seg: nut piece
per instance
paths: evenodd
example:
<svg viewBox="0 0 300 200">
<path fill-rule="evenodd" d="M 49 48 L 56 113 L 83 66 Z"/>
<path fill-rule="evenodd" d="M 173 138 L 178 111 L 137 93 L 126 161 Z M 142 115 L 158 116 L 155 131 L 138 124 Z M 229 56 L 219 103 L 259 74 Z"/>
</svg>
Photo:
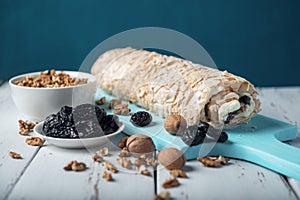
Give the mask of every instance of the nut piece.
<svg viewBox="0 0 300 200">
<path fill-rule="evenodd" d="M 64 170 L 69 171 L 73 170 L 74 171 L 82 171 L 86 169 L 86 164 L 82 162 L 78 162 L 75 160 L 70 162 L 64 167 Z"/>
<path fill-rule="evenodd" d="M 146 161 L 148 165 L 150 165 L 154 168 L 158 166 L 159 163 L 158 162 L 155 158 L 151 157 L 152 158 L 146 158 L 146 160 L 144 161 Z"/>
<path fill-rule="evenodd" d="M 33 130 L 33 128 L 39 123 L 37 122 L 32 122 L 25 120 L 27 121 L 19 120 L 18 119 L 19 129 L 19 134 L 24 135 L 28 135 L 29 132 Z"/>
<path fill-rule="evenodd" d="M 108 172 L 104 170 L 102 173 L 102 177 L 106 179 L 106 181 L 112 181 L 113 179 L 112 180 L 112 175 Z"/>
<path fill-rule="evenodd" d="M 187 178 L 187 176 L 185 172 L 179 169 L 174 169 L 170 171 L 170 176 L 171 174 L 174 178 L 175 177 Z"/>
<path fill-rule="evenodd" d="M 179 150 L 175 148 L 166 148 L 159 152 L 158 157 L 159 162 L 168 169 L 170 170 L 175 169 L 180 169 L 185 165 L 186 159 L 183 153 Z"/>
<path fill-rule="evenodd" d="M 42 139 L 38 137 L 32 136 L 33 137 L 26 138 L 26 142 L 28 145 L 35 146 L 39 146 L 43 144 L 43 139 Z"/>
<path fill-rule="evenodd" d="M 104 160 L 99 151 L 97 151 L 92 155 L 92 159 L 97 162 L 102 162 Z"/>
<path fill-rule="evenodd" d="M 155 146 L 151 138 L 145 135 L 141 134 L 131 135 L 127 140 L 126 145 L 128 149 L 133 155 L 138 156 L 142 154 L 150 154 L 154 152 L 155 150 Z"/>
<path fill-rule="evenodd" d="M 100 99 L 95 101 L 96 106 L 97 105 L 101 105 L 105 104 L 106 100 L 106 97 L 101 97 Z"/>
<path fill-rule="evenodd" d="M 108 147 L 104 147 L 100 149 L 99 153 L 103 156 L 107 156 L 109 152 L 108 149 Z"/>
<path fill-rule="evenodd" d="M 131 154 L 130 153 L 127 148 L 128 147 L 124 147 L 121 152 L 119 152 L 118 156 L 121 157 L 130 157 Z"/>
<path fill-rule="evenodd" d="M 117 173 L 118 172 L 117 168 L 111 163 L 109 162 L 103 162 L 102 165 L 103 166 L 108 170 L 112 172 L 113 173 Z"/>
<path fill-rule="evenodd" d="M 165 119 L 164 123 L 164 127 L 168 133 L 175 135 L 182 131 L 186 128 L 187 124 L 186 120 L 180 115 L 175 114 L 173 115 L 168 115 Z"/>
<path fill-rule="evenodd" d="M 143 175 L 147 176 L 151 176 L 150 170 L 149 172 L 145 165 L 140 165 L 139 168 L 139 172 Z"/>
<path fill-rule="evenodd" d="M 132 165 L 131 160 L 129 158 L 123 157 L 119 157 L 121 158 L 117 158 L 118 163 L 123 167 L 129 169 L 131 169 Z"/>
<path fill-rule="evenodd" d="M 116 105 L 118 105 L 122 103 L 123 102 L 119 99 L 112 99 L 109 104 L 109 109 L 114 109 Z"/>
<path fill-rule="evenodd" d="M 124 104 L 119 104 L 114 106 L 114 114 L 119 115 L 123 115 L 127 116 L 130 112 L 131 110 L 132 109 L 128 108 L 128 104 L 126 103 L 122 103 Z"/>
<path fill-rule="evenodd" d="M 162 185 L 163 188 L 171 188 L 176 187 L 180 185 L 179 181 L 175 178 L 170 178 L 172 179 L 167 179 Z"/>
<path fill-rule="evenodd" d="M 120 141 L 119 140 L 118 147 L 122 149 L 125 147 L 126 147 L 126 143 L 128 138 L 130 137 L 128 136 L 123 137 Z"/>
<path fill-rule="evenodd" d="M 9 154 L 10 157 L 14 159 L 21 159 L 22 158 L 20 154 L 16 153 L 17 152 L 10 151 Z"/>
<path fill-rule="evenodd" d="M 138 158 L 134 161 L 134 165 L 138 167 L 140 167 L 142 165 L 147 165 L 147 162 L 144 160 L 146 159 Z"/>
<path fill-rule="evenodd" d="M 226 165 L 230 159 L 228 158 L 222 157 L 224 156 L 220 156 L 218 157 L 198 157 L 197 160 L 201 162 L 201 163 L 207 167 L 219 167 L 221 164 Z"/>
<path fill-rule="evenodd" d="M 162 192 L 160 194 L 156 195 L 155 196 L 154 200 L 169 200 L 170 198 L 170 192 L 166 191 Z"/>
</svg>

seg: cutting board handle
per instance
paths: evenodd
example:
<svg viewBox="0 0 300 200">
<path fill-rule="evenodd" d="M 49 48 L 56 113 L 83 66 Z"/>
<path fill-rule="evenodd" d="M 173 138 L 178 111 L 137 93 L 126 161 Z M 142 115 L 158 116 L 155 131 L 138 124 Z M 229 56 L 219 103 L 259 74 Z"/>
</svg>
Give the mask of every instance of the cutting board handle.
<svg viewBox="0 0 300 200">
<path fill-rule="evenodd" d="M 282 174 L 300 181 L 300 149 L 298 148 L 282 142 L 273 135 L 264 135 L 263 139 L 260 137 L 254 138 L 248 143 L 241 144 L 229 143 L 222 145 L 217 146 L 211 153 L 223 151 L 224 155 L 236 158 L 250 161 Z M 230 149 L 227 145 L 231 145 Z"/>
</svg>

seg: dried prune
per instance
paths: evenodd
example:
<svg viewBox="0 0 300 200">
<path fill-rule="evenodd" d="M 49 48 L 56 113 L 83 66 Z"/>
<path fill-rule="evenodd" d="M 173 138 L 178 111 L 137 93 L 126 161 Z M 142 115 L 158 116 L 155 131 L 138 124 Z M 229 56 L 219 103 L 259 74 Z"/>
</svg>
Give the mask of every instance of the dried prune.
<svg viewBox="0 0 300 200">
<path fill-rule="evenodd" d="M 58 113 L 58 114 L 62 119 L 64 121 L 68 121 L 72 122 L 73 120 L 73 108 L 69 106 L 63 106 Z"/>
<path fill-rule="evenodd" d="M 90 104 L 82 104 L 80 105 L 79 105 L 74 108 L 73 115 L 75 121 L 85 120 L 87 119 L 96 118 L 99 120 L 101 120 L 106 114 L 105 110 L 98 107 L 94 105 Z"/>
<path fill-rule="evenodd" d="M 211 136 L 213 138 L 218 142 L 223 143 L 228 140 L 228 137 L 227 133 L 220 130 L 213 128 L 212 126 L 207 133 L 207 135 Z"/>
<path fill-rule="evenodd" d="M 225 119 L 224 123 L 227 124 L 232 120 L 233 120 L 235 116 L 233 115 L 235 114 L 228 114 L 227 118 Z"/>
<path fill-rule="evenodd" d="M 118 116 L 114 115 L 108 115 L 104 117 L 103 118 L 100 124 L 102 129 L 106 135 L 110 134 L 117 131 L 119 128 L 119 120 Z"/>
<path fill-rule="evenodd" d="M 218 142 L 223 143 L 228 140 L 228 134 L 225 132 L 221 132 L 221 133 L 217 141 Z"/>
<path fill-rule="evenodd" d="M 190 126 L 186 128 L 183 132 L 179 134 L 180 138 L 184 141 L 183 142 L 190 146 L 194 146 L 203 143 L 204 140 L 206 136 L 206 133 L 204 131 L 207 129 L 204 129 L 204 125 L 200 126 L 194 125 L 195 126 Z"/>
<path fill-rule="evenodd" d="M 62 138 L 79 138 L 78 132 L 72 127 L 67 127 L 63 128 L 59 134 L 59 137 Z"/>
<path fill-rule="evenodd" d="M 151 123 L 152 119 L 152 117 L 150 113 L 144 111 L 141 111 L 134 113 L 131 117 L 130 121 L 133 125 L 142 127 L 146 126 Z"/>
<path fill-rule="evenodd" d="M 209 128 L 209 124 L 205 122 L 200 122 L 198 126 L 198 129 L 204 133 L 208 133 L 207 132 Z"/>
<path fill-rule="evenodd" d="M 103 136 L 103 132 L 97 120 L 90 119 L 86 119 L 88 120 L 77 121 L 75 125 L 76 131 L 78 132 L 78 136 L 81 138 L 95 137 L 102 136 Z"/>
<path fill-rule="evenodd" d="M 46 118 L 43 124 L 43 132 L 46 133 L 50 132 L 53 129 L 58 129 L 61 125 L 59 118 L 60 117 L 56 114 L 52 114 L 47 117 Z"/>
<path fill-rule="evenodd" d="M 244 95 L 239 98 L 239 102 L 244 103 L 246 105 L 250 105 L 251 101 L 251 98 L 249 96 L 245 95 Z"/>
</svg>

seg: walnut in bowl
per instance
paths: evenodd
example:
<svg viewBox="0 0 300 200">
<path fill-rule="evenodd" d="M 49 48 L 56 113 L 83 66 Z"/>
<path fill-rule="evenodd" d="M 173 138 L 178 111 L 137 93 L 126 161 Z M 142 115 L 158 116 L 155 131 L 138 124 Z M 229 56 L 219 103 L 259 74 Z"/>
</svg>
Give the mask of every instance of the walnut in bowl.
<svg viewBox="0 0 300 200">
<path fill-rule="evenodd" d="M 52 70 L 46 70 L 48 71 L 29 73 L 14 77 L 9 80 L 12 98 L 19 111 L 29 120 L 40 121 L 50 114 L 58 111 L 61 107 L 66 105 L 71 106 L 87 103 L 93 103 L 96 90 L 96 77 L 88 73 L 72 71 L 57 72 Z"/>
</svg>

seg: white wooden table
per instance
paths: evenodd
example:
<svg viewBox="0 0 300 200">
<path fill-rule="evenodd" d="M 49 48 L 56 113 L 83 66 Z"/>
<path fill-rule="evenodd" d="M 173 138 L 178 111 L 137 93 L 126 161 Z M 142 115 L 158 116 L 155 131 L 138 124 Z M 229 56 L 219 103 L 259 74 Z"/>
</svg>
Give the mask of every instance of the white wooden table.
<svg viewBox="0 0 300 200">
<path fill-rule="evenodd" d="M 46 143 L 41 147 L 33 147 L 25 144 L 25 136 L 18 135 L 18 120 L 20 116 L 11 99 L 9 85 L 5 83 L 0 86 L 0 121 L 1 125 L 0 136 L 0 199 L 126 199 L 153 199 L 155 192 L 166 191 L 161 186 L 162 182 L 169 177 L 169 172 L 161 167 L 151 177 L 143 176 L 133 170 L 125 170 L 118 165 L 116 160 L 118 149 L 110 143 L 103 145 L 109 147 L 111 155 L 105 159 L 117 165 L 120 172 L 114 176 L 114 182 L 108 182 L 101 177 L 103 166 L 91 160 L 91 151 L 83 149 L 62 149 Z M 181 184 L 178 188 L 166 189 L 171 193 L 172 199 L 271 199 L 300 199 L 300 182 L 290 178 L 285 177 L 267 169 L 245 161 L 231 159 L 230 164 L 221 168 L 207 168 L 197 161 L 191 161 L 187 162 L 185 169 L 189 177 L 188 179 L 179 179 Z M 263 109 L 261 114 L 294 124 L 300 127 L 300 87 L 291 87 L 287 88 L 259 88 Z M 82 172 L 66 172 L 62 168 L 71 160 L 84 161 L 89 168 Z M 9 158 L 8 151 L 15 151 L 22 154 L 23 159 L 18 160 Z M 300 147 L 300 137 L 288 143 Z"/>
</svg>

